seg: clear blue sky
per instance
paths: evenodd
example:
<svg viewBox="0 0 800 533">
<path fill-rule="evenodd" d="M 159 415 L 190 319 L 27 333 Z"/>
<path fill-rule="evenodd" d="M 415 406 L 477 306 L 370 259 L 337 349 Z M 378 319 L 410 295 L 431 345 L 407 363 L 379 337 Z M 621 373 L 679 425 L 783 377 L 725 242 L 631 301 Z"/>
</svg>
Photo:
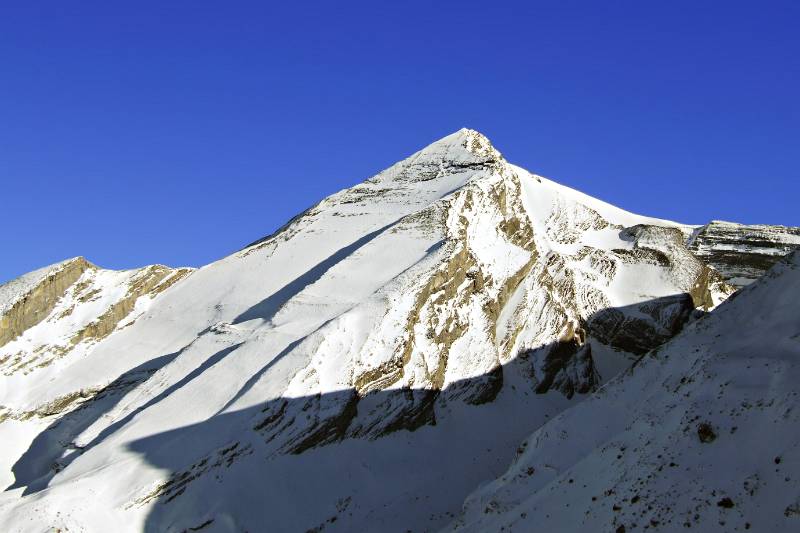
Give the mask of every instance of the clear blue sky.
<svg viewBox="0 0 800 533">
<path fill-rule="evenodd" d="M 715 219 L 799 225 L 800 157 L 800 1 L 642 2 L 557 1 L 543 2 L 367 2 L 181 2 L 33 1 L 4 2 L 0 8 L 0 195 L 2 210 L 0 281 L 68 257 L 82 255 L 103 267 L 128 268 L 155 262 L 197 266 L 213 261 L 274 230 L 291 216 L 338 189 L 355 184 L 436 139 L 464 126 L 484 132 L 510 161 L 632 211 L 696 224 Z"/>
</svg>

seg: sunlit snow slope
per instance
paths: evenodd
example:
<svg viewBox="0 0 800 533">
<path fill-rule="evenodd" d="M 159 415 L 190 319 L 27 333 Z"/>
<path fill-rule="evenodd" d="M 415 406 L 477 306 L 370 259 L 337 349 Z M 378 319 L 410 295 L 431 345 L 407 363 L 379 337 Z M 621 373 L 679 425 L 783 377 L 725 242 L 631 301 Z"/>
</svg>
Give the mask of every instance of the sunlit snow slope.
<svg viewBox="0 0 800 533">
<path fill-rule="evenodd" d="M 0 531 L 40 531 L 50 526 L 68 531 L 145 530 L 263 531 L 425 531 L 446 526 L 460 511 L 464 499 L 480 484 L 501 475 L 528 434 L 630 366 L 637 358 L 664 343 L 735 292 L 725 273 L 704 262 L 696 250 L 714 250 L 701 228 L 633 215 L 512 165 L 479 133 L 465 129 L 449 135 L 365 182 L 326 198 L 272 235 L 197 271 L 156 266 L 125 272 L 104 271 L 80 258 L 57 264 L 0 287 L 0 475 L 7 488 L 0 498 Z M 763 268 L 779 259 L 771 250 Z"/>
</svg>

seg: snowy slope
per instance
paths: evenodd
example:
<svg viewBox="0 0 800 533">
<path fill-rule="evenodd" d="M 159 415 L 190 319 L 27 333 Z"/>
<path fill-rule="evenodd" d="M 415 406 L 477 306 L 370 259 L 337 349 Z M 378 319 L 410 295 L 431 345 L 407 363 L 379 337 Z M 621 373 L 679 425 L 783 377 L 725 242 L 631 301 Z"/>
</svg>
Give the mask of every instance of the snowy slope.
<svg viewBox="0 0 800 533">
<path fill-rule="evenodd" d="M 12 443 L 2 449 L 0 474 L 9 488 L 0 496 L 0 531 L 36 531 L 52 526 L 71 531 L 125 530 L 182 531 L 189 528 L 223 531 L 262 530 L 266 520 L 280 531 L 415 531 L 442 528 L 457 514 L 465 497 L 480 483 L 503 474 L 519 443 L 533 430 L 580 400 L 729 296 L 734 290 L 720 273 L 696 257 L 687 244 L 698 228 L 631 214 L 512 165 L 478 132 L 460 129 L 364 182 L 328 197 L 276 233 L 197 271 L 156 266 L 129 272 L 104 271 L 77 259 L 54 275 L 40 275 L 7 298 L 11 311 L 3 316 L 6 341 L 0 343 L 0 441 Z"/>
<path fill-rule="evenodd" d="M 800 252 L 795 252 L 760 280 L 654 352 L 647 354 L 635 367 L 614 379 L 596 394 L 538 429 L 521 446 L 519 455 L 505 474 L 475 492 L 467 501 L 464 513 L 449 529 L 461 531 L 629 531 L 635 530 L 682 531 L 688 528 L 704 531 L 797 531 L 800 526 L 800 490 L 796 480 L 800 465 L 800 444 L 798 400 L 800 393 L 800 326 L 797 296 L 800 292 Z"/>
</svg>

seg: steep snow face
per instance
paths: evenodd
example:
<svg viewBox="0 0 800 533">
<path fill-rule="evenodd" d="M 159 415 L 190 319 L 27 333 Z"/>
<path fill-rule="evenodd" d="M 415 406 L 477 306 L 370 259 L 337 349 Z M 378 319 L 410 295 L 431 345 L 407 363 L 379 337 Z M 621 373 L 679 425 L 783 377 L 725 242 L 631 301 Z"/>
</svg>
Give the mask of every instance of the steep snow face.
<svg viewBox="0 0 800 533">
<path fill-rule="evenodd" d="M 737 287 L 748 285 L 757 279 L 776 262 L 792 250 L 800 246 L 800 228 L 779 226 L 745 225 L 720 221 L 714 221 L 698 229 L 690 239 L 689 246 L 693 253 L 723 274 L 730 283 Z"/>
<path fill-rule="evenodd" d="M 800 252 L 795 252 L 756 282 L 666 344 L 644 356 L 640 362 L 585 401 L 538 429 L 520 446 L 516 460 L 502 476 L 473 493 L 466 502 L 463 514 L 448 529 L 462 531 L 633 531 L 647 528 L 669 531 L 691 529 L 705 531 L 796 531 L 800 522 L 800 490 L 795 480 L 800 464 L 798 396 L 800 392 L 800 307 L 796 296 L 800 293 Z"/>
<path fill-rule="evenodd" d="M 734 291 L 721 275 L 693 255 L 685 243 L 696 228 L 631 214 L 508 164 L 484 136 L 460 129 L 365 182 L 330 196 L 270 236 L 195 272 L 154 267 L 120 274 L 81 264 L 46 293 L 44 312 L 16 314 L 14 338 L 0 348 L 4 374 L 0 379 L 0 440 L 13 443 L 2 451 L 1 475 L 9 488 L 0 498 L 0 530 L 125 528 L 180 531 L 201 526 L 225 531 L 260 530 L 267 519 L 277 530 L 426 530 L 443 526 L 456 514 L 467 494 L 481 482 L 500 475 L 527 434 L 667 340 Z"/>
</svg>

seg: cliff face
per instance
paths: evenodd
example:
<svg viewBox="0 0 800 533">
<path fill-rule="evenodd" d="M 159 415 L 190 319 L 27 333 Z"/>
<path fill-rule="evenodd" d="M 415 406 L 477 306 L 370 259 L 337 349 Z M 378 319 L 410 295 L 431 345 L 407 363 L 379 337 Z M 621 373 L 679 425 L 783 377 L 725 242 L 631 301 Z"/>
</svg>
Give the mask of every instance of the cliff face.
<svg viewBox="0 0 800 533">
<path fill-rule="evenodd" d="M 0 285 L 0 291 L 9 293 L 6 299 L 6 308 L 0 319 L 0 348 L 18 337 L 26 330 L 36 325 L 49 316 L 58 302 L 64 295 L 67 290 L 91 266 L 84 258 L 76 258 L 50 268 L 47 273 L 27 290 L 12 300 L 11 287 L 7 287 L 5 292 Z"/>
<path fill-rule="evenodd" d="M 0 480 L 10 487 L 0 504 L 0 529 L 52 527 L 102 529 L 112 522 L 134 530 L 180 530 L 212 526 L 225 530 L 257 530 L 268 520 L 278 530 L 424 530 L 445 525 L 456 514 L 465 496 L 482 481 L 501 474 L 525 435 L 594 391 L 719 305 L 735 291 L 725 270 L 711 267 L 697 247 L 708 238 L 691 226 L 631 214 L 512 165 L 479 132 L 459 130 L 362 183 L 328 197 L 272 235 L 197 271 L 154 266 L 127 272 L 106 271 L 79 261 L 6 288 L 8 339 L 0 348 L 0 440 L 15 443 L 0 455 Z M 104 487 L 91 508 L 81 504 L 82 493 Z"/>
<path fill-rule="evenodd" d="M 773 265 L 792 250 L 800 246 L 800 228 L 780 226 L 756 225 L 747 225 L 718 221 L 714 221 L 699 228 L 689 241 L 689 248 L 696 256 L 719 271 L 733 286 L 740 287 L 750 284 L 757 279 Z"/>
</svg>

